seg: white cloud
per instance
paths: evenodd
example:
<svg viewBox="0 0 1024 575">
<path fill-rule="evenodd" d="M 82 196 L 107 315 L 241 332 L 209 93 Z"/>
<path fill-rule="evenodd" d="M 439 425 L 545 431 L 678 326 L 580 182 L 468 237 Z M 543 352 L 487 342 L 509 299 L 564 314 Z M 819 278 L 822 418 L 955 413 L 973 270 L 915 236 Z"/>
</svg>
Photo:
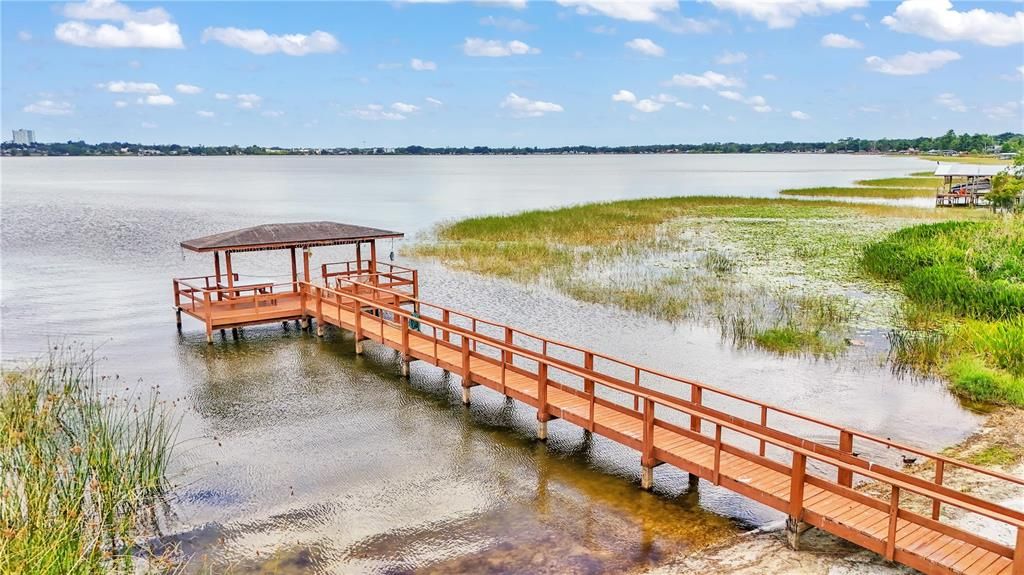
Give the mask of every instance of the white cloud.
<svg viewBox="0 0 1024 575">
<path fill-rule="evenodd" d="M 920 75 L 941 67 L 950 62 L 962 59 L 958 53 L 948 50 L 936 50 L 929 52 L 909 52 L 886 59 L 876 56 L 869 56 L 865 61 L 869 70 L 891 75 Z"/>
<path fill-rule="evenodd" d="M 31 41 L 33 37 L 30 31 L 24 30 L 20 30 L 17 34 L 18 39 L 23 42 L 27 42 Z"/>
<path fill-rule="evenodd" d="M 796 110 L 791 112 L 790 115 L 792 118 L 803 121 L 811 119 L 809 115 L 801 111 Z"/>
<path fill-rule="evenodd" d="M 443 106 L 443 102 L 440 100 L 432 97 L 428 97 L 424 99 L 426 100 L 425 101 L 430 104 L 438 107 Z"/>
<path fill-rule="evenodd" d="M 520 19 L 508 18 L 503 16 L 501 17 L 487 16 L 479 19 L 479 24 L 485 26 L 491 26 L 513 32 L 528 32 L 534 30 L 536 27 Z"/>
<path fill-rule="evenodd" d="M 718 95 L 726 99 L 744 103 L 752 107 L 756 112 L 763 113 L 771 112 L 773 108 L 767 104 L 766 99 L 762 96 L 758 95 L 746 97 L 736 91 L 726 90 L 718 91 Z"/>
<path fill-rule="evenodd" d="M 128 106 L 128 102 L 122 100 L 118 100 L 113 103 L 113 105 L 117 108 L 124 108 Z"/>
<path fill-rule="evenodd" d="M 265 110 L 260 113 L 261 116 L 271 118 L 277 118 L 285 115 L 285 112 L 281 111 L 271 110 Z"/>
<path fill-rule="evenodd" d="M 437 67 L 436 63 L 432 61 L 427 61 L 416 58 L 412 58 L 410 61 L 410 66 L 413 70 L 418 71 L 436 71 Z"/>
<path fill-rule="evenodd" d="M 577 13 L 586 15 L 598 13 L 612 18 L 637 22 L 653 22 L 659 20 L 665 13 L 678 11 L 678 0 L 630 0 L 626 1 L 618 0 L 556 0 L 559 5 L 569 7 L 575 7 Z"/>
<path fill-rule="evenodd" d="M 767 73 L 762 75 L 762 79 L 763 79 L 767 81 L 775 81 L 779 78 L 775 75 L 770 73 Z"/>
<path fill-rule="evenodd" d="M 200 94 L 203 90 L 201 87 L 193 85 L 187 84 L 177 84 L 174 89 L 179 93 L 190 95 Z"/>
<path fill-rule="evenodd" d="M 1024 65 L 1020 66 L 1019 65 L 1016 69 L 1020 74 L 1023 78 L 1024 76 Z"/>
<path fill-rule="evenodd" d="M 238 94 L 236 97 L 237 103 L 237 107 L 241 109 L 257 109 L 261 104 L 263 99 L 261 96 L 254 94 Z"/>
<path fill-rule="evenodd" d="M 802 16 L 817 16 L 837 12 L 851 8 L 867 7 L 868 0 L 701 0 L 712 4 L 720 10 L 728 10 L 743 16 L 747 16 L 767 24 L 769 28 L 791 28 Z"/>
<path fill-rule="evenodd" d="M 68 102 L 61 102 L 45 99 L 34 102 L 24 107 L 22 112 L 50 116 L 61 116 L 74 114 L 74 105 Z"/>
<path fill-rule="evenodd" d="M 142 63 L 140 61 L 136 60 L 132 60 L 128 62 L 128 66 L 132 68 L 133 69 L 139 69 L 142 67 Z"/>
<path fill-rule="evenodd" d="M 691 104 L 686 102 L 680 101 L 674 103 L 675 106 L 684 109 L 692 109 L 694 106 Z"/>
<path fill-rule="evenodd" d="M 218 100 L 222 100 L 222 101 L 231 99 L 231 95 L 230 94 L 222 93 L 218 93 L 220 92 L 214 94 L 214 98 Z"/>
<path fill-rule="evenodd" d="M 71 20 L 59 24 L 55 29 L 55 36 L 59 41 L 78 46 L 97 48 L 158 48 L 177 49 L 184 48 L 178 25 L 172 22 L 169 14 L 160 7 L 138 12 L 126 5 L 112 0 L 87 0 L 86 2 L 66 4 L 63 9 L 63 15 Z M 98 25 L 88 24 L 85 20 L 106 20 L 120 22 L 120 27 L 115 24 L 105 23 Z"/>
<path fill-rule="evenodd" d="M 616 102 L 636 103 L 637 99 L 635 94 L 630 91 L 622 89 L 612 95 L 611 99 Z"/>
<path fill-rule="evenodd" d="M 228 46 L 242 49 L 258 55 L 265 55 L 279 52 L 292 56 L 301 56 L 314 53 L 332 53 L 343 49 L 341 43 L 331 34 L 318 30 L 308 34 L 287 34 L 279 35 L 269 34 L 261 29 L 242 29 L 231 27 L 223 28 L 209 27 L 204 30 L 202 36 L 202 42 L 215 41 Z"/>
<path fill-rule="evenodd" d="M 678 74 L 673 76 L 669 83 L 673 85 L 687 87 L 700 87 L 712 89 L 727 87 L 743 87 L 743 81 L 738 78 L 733 77 L 729 77 L 719 73 L 711 71 L 707 71 L 700 75 L 686 74 Z"/>
<path fill-rule="evenodd" d="M 211 111 L 201 110 L 199 110 L 195 113 L 199 116 L 205 118 L 211 118 L 215 117 L 215 113 Z"/>
<path fill-rule="evenodd" d="M 655 101 L 663 103 L 673 103 L 678 101 L 678 98 L 670 94 L 660 93 L 652 97 Z"/>
<path fill-rule="evenodd" d="M 419 106 L 411 104 L 400 102 L 396 102 L 391 105 L 391 108 L 395 111 L 404 114 L 410 114 L 415 112 L 419 110 Z"/>
<path fill-rule="evenodd" d="M 96 87 L 112 93 L 129 93 L 152 94 L 158 94 L 162 91 L 157 83 L 147 82 L 109 81 L 109 82 L 97 84 Z"/>
<path fill-rule="evenodd" d="M 719 91 L 718 95 L 724 98 L 735 101 L 742 101 L 744 97 L 740 93 L 733 91 Z"/>
<path fill-rule="evenodd" d="M 616 35 L 616 28 L 602 24 L 600 25 L 594 26 L 588 29 L 591 33 L 603 35 Z"/>
<path fill-rule="evenodd" d="M 706 104 L 703 104 L 701 107 L 702 110 L 706 112 L 710 112 L 711 111 L 711 107 Z"/>
<path fill-rule="evenodd" d="M 499 107 L 509 109 L 515 117 L 539 117 L 551 112 L 561 112 L 564 110 L 562 106 L 555 103 L 529 99 L 518 95 L 515 93 L 509 93 L 501 103 Z"/>
<path fill-rule="evenodd" d="M 999 120 L 1005 120 L 1020 119 L 1020 115 L 1018 111 L 1021 105 L 1014 101 L 1010 101 L 1003 104 L 988 106 L 982 110 L 990 119 Z"/>
<path fill-rule="evenodd" d="M 953 93 L 941 93 L 935 99 L 936 103 L 954 112 L 966 112 L 967 108 L 961 100 Z"/>
<path fill-rule="evenodd" d="M 463 51 L 467 56 L 480 57 L 505 57 L 515 55 L 536 54 L 541 53 L 539 49 L 531 47 L 525 43 L 517 40 L 507 42 L 503 42 L 498 40 L 487 40 L 475 37 L 469 38 L 468 36 L 463 43 Z"/>
<path fill-rule="evenodd" d="M 650 99 L 642 99 L 634 104 L 633 107 L 639 111 L 645 113 L 651 113 L 659 111 L 663 108 L 664 104 L 655 101 Z"/>
<path fill-rule="evenodd" d="M 838 33 L 830 33 L 822 36 L 820 43 L 823 47 L 843 49 L 858 49 L 863 47 L 861 42 Z"/>
<path fill-rule="evenodd" d="M 1004 46 L 1024 42 L 1024 12 L 1018 11 L 1012 15 L 975 8 L 965 12 L 955 11 L 950 0 L 904 0 L 896 9 L 894 13 L 883 18 L 881 22 L 894 31 L 915 34 L 939 41 L 970 41 L 993 46 Z"/>
<path fill-rule="evenodd" d="M 376 104 L 371 104 L 366 106 L 348 111 L 345 115 L 367 121 L 398 121 L 405 120 L 407 117 L 400 113 L 386 111 L 383 106 Z"/>
<path fill-rule="evenodd" d="M 717 63 L 723 65 L 730 65 L 745 62 L 749 57 L 743 52 L 735 52 L 725 51 L 715 59 Z"/>
<path fill-rule="evenodd" d="M 649 39 L 645 38 L 636 38 L 625 43 L 625 46 L 639 53 L 656 57 L 662 57 L 665 53 L 665 49 Z"/>
<path fill-rule="evenodd" d="M 175 101 L 171 96 L 163 94 L 156 94 L 152 95 L 148 95 L 139 99 L 139 103 L 154 106 L 167 106 L 174 105 Z"/>
</svg>

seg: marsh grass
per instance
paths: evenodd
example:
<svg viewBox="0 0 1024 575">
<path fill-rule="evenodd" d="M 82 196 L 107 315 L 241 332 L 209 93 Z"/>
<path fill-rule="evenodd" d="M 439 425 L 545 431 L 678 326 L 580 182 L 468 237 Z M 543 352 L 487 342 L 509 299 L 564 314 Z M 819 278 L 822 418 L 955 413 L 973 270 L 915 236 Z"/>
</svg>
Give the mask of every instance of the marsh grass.
<svg viewBox="0 0 1024 575">
<path fill-rule="evenodd" d="M 897 187 L 816 187 L 813 188 L 782 189 L 779 193 L 784 196 L 815 197 L 873 198 L 898 199 L 924 197 L 932 197 L 936 192 L 931 188 Z"/>
<path fill-rule="evenodd" d="M 980 164 L 985 165 L 1009 165 L 1012 160 L 1004 160 L 991 156 L 935 156 L 923 155 L 918 157 L 919 159 L 944 163 Z"/>
<path fill-rule="evenodd" d="M 889 188 L 925 188 L 932 191 L 937 187 L 943 184 L 943 177 L 934 177 L 930 174 L 927 176 L 920 176 L 896 177 L 860 180 L 855 183 L 862 186 Z"/>
<path fill-rule="evenodd" d="M 47 357 L 23 369 L 3 371 L 0 392 L 0 472 L 4 484 L 0 508 L 0 573 L 79 573 L 136 572 L 133 555 L 137 550 L 137 539 L 148 532 L 166 486 L 165 475 L 177 427 L 156 392 L 133 401 L 104 394 L 101 389 L 116 383 L 96 376 L 91 355 L 58 345 Z M 151 567 L 160 558 L 149 558 Z"/>
<path fill-rule="evenodd" d="M 622 201 L 472 218 L 443 224 L 404 252 L 408 255 L 435 257 L 454 267 L 523 282 L 540 282 L 582 301 L 606 304 L 669 321 L 694 320 L 718 324 L 723 337 L 741 346 L 753 346 L 784 353 L 794 353 L 794 345 L 776 345 L 780 335 L 794 336 L 802 353 L 829 354 L 841 351 L 850 325 L 865 306 L 853 305 L 844 294 L 851 282 L 870 283 L 857 264 L 863 245 L 910 223 L 943 219 L 950 214 L 928 209 L 831 201 L 718 197 L 682 197 Z"/>
<path fill-rule="evenodd" d="M 869 273 L 899 283 L 910 304 L 904 307 L 904 329 L 889 334 L 893 360 L 921 371 L 938 372 L 948 376 L 953 392 L 973 401 L 1024 406 L 1024 218 L 1005 218 L 986 222 L 951 222 L 910 227 L 864 249 L 862 264 Z"/>
</svg>

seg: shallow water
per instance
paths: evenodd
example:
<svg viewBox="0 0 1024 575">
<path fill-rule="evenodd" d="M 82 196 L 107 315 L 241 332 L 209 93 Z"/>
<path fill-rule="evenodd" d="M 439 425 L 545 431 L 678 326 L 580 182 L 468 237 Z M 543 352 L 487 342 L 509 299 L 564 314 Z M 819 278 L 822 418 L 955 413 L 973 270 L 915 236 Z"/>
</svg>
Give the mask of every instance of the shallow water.
<svg viewBox="0 0 1024 575">
<path fill-rule="evenodd" d="M 705 483 L 693 491 L 683 473 L 660 467 L 654 495 L 638 490 L 638 455 L 556 420 L 547 446 L 533 441 L 534 413 L 477 387 L 469 410 L 459 404 L 458 379 L 415 363 L 410 381 L 399 378 L 396 353 L 370 344 L 364 357 L 355 357 L 351 337 L 331 330 L 323 340 L 281 325 L 244 329 L 241 339 L 207 345 L 200 326 L 186 317 L 183 333 L 175 332 L 169 278 L 209 272 L 209 259 L 180 251 L 179 240 L 256 223 L 328 219 L 420 233 L 441 220 L 471 215 L 621 198 L 697 194 L 773 196 L 780 187 L 844 185 L 855 179 L 901 175 L 930 165 L 914 159 L 835 156 L 717 156 L 366 158 L 6 158 L 2 159 L 2 356 L 6 362 L 34 355 L 55 339 L 68 338 L 98 346 L 104 372 L 119 374 L 139 390 L 158 385 L 165 397 L 175 399 L 183 418 L 172 511 L 165 528 L 198 556 L 195 564 L 236 565 L 243 570 L 349 572 L 596 572 L 641 570 L 740 527 L 772 522 L 774 512 Z M 593 348 L 879 434 L 936 449 L 957 441 L 977 423 L 938 383 L 895 378 L 874 354 L 856 348 L 839 361 L 783 358 L 722 343 L 717 328 L 655 322 L 612 308 L 583 304 L 552 292 L 456 272 L 428 262 L 401 261 L 420 268 L 424 299 Z M 242 274 L 272 276 L 288 268 L 282 257 L 259 253 L 237 255 L 236 266 Z M 346 248 L 316 250 L 316 262 L 349 259 Z"/>
</svg>

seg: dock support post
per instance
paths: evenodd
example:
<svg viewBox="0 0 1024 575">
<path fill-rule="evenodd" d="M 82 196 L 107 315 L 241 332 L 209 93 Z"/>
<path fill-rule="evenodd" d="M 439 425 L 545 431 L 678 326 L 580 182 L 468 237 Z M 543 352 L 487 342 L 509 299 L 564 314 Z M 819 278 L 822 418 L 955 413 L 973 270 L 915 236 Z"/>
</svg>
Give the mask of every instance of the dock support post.
<svg viewBox="0 0 1024 575">
<path fill-rule="evenodd" d="M 641 488 L 646 491 L 652 491 L 654 479 L 654 466 L 642 465 L 641 470 Z"/>
<path fill-rule="evenodd" d="M 182 327 L 181 310 L 182 309 L 178 308 L 175 311 L 176 320 L 176 324 L 179 329 Z"/>
<path fill-rule="evenodd" d="M 358 355 L 362 355 L 364 352 L 364 341 L 357 338 L 355 341 L 355 354 Z"/>
<path fill-rule="evenodd" d="M 471 392 L 471 387 L 464 386 L 462 389 L 462 403 L 467 406 L 470 404 Z"/>
<path fill-rule="evenodd" d="M 548 438 L 548 421 L 539 419 L 541 414 L 538 414 L 537 437 L 540 441 L 546 441 Z"/>
<path fill-rule="evenodd" d="M 785 528 L 787 543 L 791 549 L 799 551 L 800 535 L 811 528 L 809 524 L 791 517 L 786 519 L 786 524 Z"/>
<path fill-rule="evenodd" d="M 410 367 L 411 362 L 408 356 L 403 356 L 401 363 L 401 375 L 406 378 L 410 377 L 411 365 Z"/>
<path fill-rule="evenodd" d="M 688 473 L 688 485 L 690 490 L 697 490 L 699 487 L 700 478 L 697 474 Z"/>
</svg>

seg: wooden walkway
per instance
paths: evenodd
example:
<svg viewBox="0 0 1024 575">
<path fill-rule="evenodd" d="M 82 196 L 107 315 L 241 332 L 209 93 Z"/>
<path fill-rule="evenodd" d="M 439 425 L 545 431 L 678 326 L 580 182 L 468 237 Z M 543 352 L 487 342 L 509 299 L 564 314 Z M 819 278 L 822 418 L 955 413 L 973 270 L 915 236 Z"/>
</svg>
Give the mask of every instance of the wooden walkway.
<svg viewBox="0 0 1024 575">
<path fill-rule="evenodd" d="M 651 370 L 618 359 L 445 308 L 384 289 L 361 285 L 346 286 L 343 279 L 338 290 L 300 281 L 300 308 L 316 321 L 319 334 L 327 324 L 355 333 L 357 354 L 368 339 L 401 352 L 404 375 L 408 375 L 410 360 L 421 360 L 462 376 L 463 401 L 469 403 L 471 387 L 483 386 L 537 409 L 538 438 L 547 439 L 547 421 L 558 418 L 639 451 L 641 458 L 643 488 L 651 488 L 654 468 L 665 463 L 762 503 L 787 515 L 787 536 L 796 548 L 802 530 L 814 526 L 924 573 L 1024 575 L 1024 513 L 943 485 L 943 476 L 954 466 L 1024 489 L 1024 478 L 999 473 L 833 424 L 693 381 Z M 1011 547 L 950 524 L 941 511 L 948 506 L 1008 526 L 1017 537 Z M 870 460 L 868 454 L 897 450 L 934 464 L 934 480 L 923 479 Z M 886 485 L 888 498 L 874 497 L 852 488 L 863 480 Z M 910 497 L 931 501 L 931 514 L 923 515 L 904 508 Z M 813 432 L 794 434 L 786 429 L 813 428 Z M 835 437 L 831 443 L 807 438 Z"/>
</svg>

